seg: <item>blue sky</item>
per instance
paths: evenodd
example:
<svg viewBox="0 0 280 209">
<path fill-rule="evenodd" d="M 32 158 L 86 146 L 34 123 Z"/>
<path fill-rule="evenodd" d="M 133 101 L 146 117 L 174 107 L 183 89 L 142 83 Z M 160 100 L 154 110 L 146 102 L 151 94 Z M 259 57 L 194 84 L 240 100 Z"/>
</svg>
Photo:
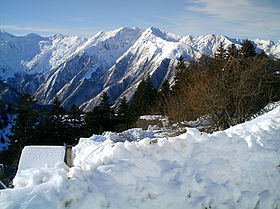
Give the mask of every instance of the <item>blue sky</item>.
<svg viewBox="0 0 280 209">
<path fill-rule="evenodd" d="M 280 0 L 141 0 L 143 1 L 135 0 L 0 0 L 0 29 L 16 35 L 22 35 L 30 33 L 36 33 L 46 36 L 58 33 L 88 37 L 92 36 L 100 30 L 106 31 L 116 29 L 123 26 L 145 28 L 152 26 L 164 30 L 180 35 L 195 35 L 218 34 L 226 35 L 230 37 L 270 39 L 276 40 L 280 39 Z"/>
</svg>

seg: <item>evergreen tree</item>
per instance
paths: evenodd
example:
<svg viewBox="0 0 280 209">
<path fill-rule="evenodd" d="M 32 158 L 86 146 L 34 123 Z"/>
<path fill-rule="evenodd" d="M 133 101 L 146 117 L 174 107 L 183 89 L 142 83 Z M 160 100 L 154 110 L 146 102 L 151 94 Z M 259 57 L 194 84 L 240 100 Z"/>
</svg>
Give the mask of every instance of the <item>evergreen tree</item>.
<svg viewBox="0 0 280 209">
<path fill-rule="evenodd" d="M 120 100 L 120 104 L 117 111 L 117 131 L 121 131 L 126 130 L 130 128 L 133 122 L 131 115 L 131 112 L 129 104 L 125 96 Z"/>
<path fill-rule="evenodd" d="M 175 74 L 174 79 L 176 84 L 173 88 L 174 91 L 178 90 L 181 86 L 182 85 L 183 85 L 185 79 L 187 79 L 187 67 L 183 57 L 181 55 L 180 57 L 177 64 L 175 68 Z"/>
<path fill-rule="evenodd" d="M 86 119 L 85 117 L 86 123 L 86 128 L 85 133 L 87 136 L 91 136 L 93 134 L 100 134 L 105 131 L 114 131 L 115 125 L 115 110 L 109 102 L 109 98 L 106 92 L 104 92 L 101 97 L 101 101 L 99 105 L 97 106 L 91 111 L 86 114 Z"/>
<path fill-rule="evenodd" d="M 17 116 L 15 120 L 15 124 L 13 125 L 11 130 L 12 130 L 13 135 L 10 136 L 10 141 L 9 139 L 10 144 L 7 153 L 11 156 L 7 158 L 7 162 L 11 163 L 12 165 L 16 164 L 15 160 L 20 156 L 20 153 L 24 146 L 37 144 L 37 140 L 36 133 L 38 122 L 38 112 L 32 108 L 34 108 L 35 101 L 34 99 L 31 95 L 27 94 L 25 94 L 20 98 L 19 102 L 19 106 L 17 107 L 16 114 Z"/>
<path fill-rule="evenodd" d="M 159 90 L 160 95 L 163 97 L 167 97 L 169 95 L 170 91 L 170 85 L 168 80 L 165 80 L 162 84 Z"/>
<path fill-rule="evenodd" d="M 5 142 L 4 136 L 2 135 L 1 134 L 0 141 L 3 145 Z"/>
<path fill-rule="evenodd" d="M 51 114 L 52 115 L 58 118 L 63 119 L 61 118 L 65 115 L 65 111 L 63 107 L 62 108 L 62 104 L 58 98 L 59 97 L 55 97 L 52 103 L 52 107 L 50 112 Z"/>
<path fill-rule="evenodd" d="M 145 81 L 144 95 L 144 99 L 146 103 L 146 105 L 145 109 L 148 111 L 149 111 L 154 103 L 156 96 L 157 91 L 154 87 L 150 76 L 149 75 Z"/>
<path fill-rule="evenodd" d="M 222 42 L 220 42 L 219 46 L 215 54 L 214 55 L 215 58 L 221 61 L 226 59 L 226 55 L 225 44 L 223 40 Z"/>
<path fill-rule="evenodd" d="M 69 136 L 71 140 L 72 143 L 74 143 L 78 140 L 77 139 L 81 137 L 83 130 L 85 124 L 83 114 L 84 114 L 82 110 L 78 109 L 80 108 L 74 104 L 73 104 L 70 109 L 68 113 L 68 119 L 69 127 L 68 125 L 69 132 Z"/>
<path fill-rule="evenodd" d="M 138 86 L 134 94 L 131 102 L 131 106 L 133 115 L 132 116 L 135 121 L 136 121 L 139 116 L 145 111 L 145 108 L 143 104 L 144 103 L 143 99 L 144 95 L 145 84 L 145 80 L 142 80 Z"/>
<path fill-rule="evenodd" d="M 207 68 L 208 66 L 212 66 L 212 70 L 210 72 L 213 74 L 218 74 L 222 71 L 223 71 L 227 63 L 227 51 L 226 51 L 224 42 L 222 41 L 219 46 L 217 50 L 214 55 L 214 59 L 213 59 L 211 64 L 205 63 L 203 63 L 200 59 L 199 64 L 201 64 Z"/>
<path fill-rule="evenodd" d="M 133 112 L 133 116 L 132 116 L 135 121 L 137 120 L 139 116 L 145 114 L 149 113 L 155 102 L 156 95 L 157 91 L 156 90 L 153 86 L 150 76 L 145 80 L 142 80 L 138 86 L 132 99 L 131 106 Z"/>
<path fill-rule="evenodd" d="M 250 40 L 247 39 L 243 41 L 241 49 L 241 53 L 243 58 L 252 57 L 256 55 L 256 49 L 254 45 Z"/>
<path fill-rule="evenodd" d="M 226 55 L 229 60 L 230 57 L 237 58 L 238 56 L 239 51 L 238 50 L 235 44 L 232 44 L 227 48 Z"/>
<path fill-rule="evenodd" d="M 35 105 L 35 101 L 32 96 L 28 94 L 25 94 L 20 98 L 19 105 L 17 112 L 16 110 L 17 116 L 15 120 L 15 124 L 12 128 L 13 135 L 11 138 L 11 145 L 18 147 L 20 149 L 27 145 L 33 144 L 36 140 L 34 136 L 34 135 L 36 131 L 36 126 L 38 121 L 38 117 L 37 113 L 33 108 L 34 103 Z"/>
<path fill-rule="evenodd" d="M 112 131 L 114 130 L 115 120 L 115 110 L 109 102 L 109 97 L 107 93 L 108 92 L 104 92 L 102 96 L 101 97 L 101 102 L 99 106 L 97 106 L 97 110 L 98 110 L 100 117 L 99 115 L 100 120 L 99 120 L 103 129 L 103 131 Z"/>
<path fill-rule="evenodd" d="M 170 92 L 171 94 L 170 88 L 169 81 L 167 80 L 163 82 L 160 88 L 157 93 L 156 100 L 155 108 L 158 113 L 162 115 L 165 115 L 166 113 L 166 108 L 168 101 L 169 103 Z"/>
<path fill-rule="evenodd" d="M 65 111 L 61 103 L 57 97 L 53 100 L 50 112 L 46 114 L 44 119 L 42 123 L 41 122 L 40 133 L 42 138 L 41 138 L 43 142 L 41 143 L 52 145 L 63 145 L 63 143 L 69 143 L 69 134 L 67 131 L 68 127 L 67 126 L 67 122 L 65 119 Z"/>
</svg>

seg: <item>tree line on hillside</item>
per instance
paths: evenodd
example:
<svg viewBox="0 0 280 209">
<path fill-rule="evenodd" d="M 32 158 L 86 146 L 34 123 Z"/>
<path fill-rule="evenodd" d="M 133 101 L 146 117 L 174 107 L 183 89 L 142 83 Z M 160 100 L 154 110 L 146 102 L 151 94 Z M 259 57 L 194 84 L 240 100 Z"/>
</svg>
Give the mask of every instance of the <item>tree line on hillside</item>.
<svg viewBox="0 0 280 209">
<path fill-rule="evenodd" d="M 161 88 L 162 96 L 157 105 L 157 112 L 164 115 L 168 115 L 173 121 L 187 121 L 194 120 L 202 116 L 206 116 L 212 121 L 212 125 L 208 131 L 222 130 L 234 125 L 245 121 L 254 115 L 270 102 L 276 101 L 280 101 L 280 62 L 266 55 L 263 51 L 256 53 L 256 49 L 253 43 L 245 39 L 240 50 L 233 44 L 226 49 L 224 43 L 221 43 L 217 51 L 213 57 L 202 56 L 199 60 L 192 61 L 187 65 L 183 58 L 180 59 L 176 68 L 175 79 L 175 84 L 170 89 L 166 83 Z"/>
<path fill-rule="evenodd" d="M 140 115 L 149 114 L 157 114 L 166 115 L 173 122 L 194 120 L 202 116 L 207 116 L 212 122 L 212 126 L 207 131 L 222 130 L 238 123 L 244 122 L 270 102 L 280 100 L 280 61 L 267 56 L 264 52 L 256 53 L 256 49 L 251 41 L 245 39 L 240 50 L 233 44 L 227 48 L 222 42 L 213 57 L 202 56 L 199 60 L 194 60 L 187 63 L 181 56 L 175 69 L 175 82 L 171 87 L 166 80 L 157 91 L 154 87 L 150 76 L 140 82 L 131 100 L 127 101 L 125 97 L 121 99 L 117 107 L 110 103 L 110 99 L 106 92 L 102 95 L 100 104 L 90 111 L 85 113 L 73 104 L 69 111 L 65 111 L 59 99 L 55 97 L 50 109 L 37 108 L 35 99 L 30 95 L 24 94 L 15 110 L 16 118 L 12 129 L 13 135 L 10 136 L 10 144 L 6 150 L 0 153 L 0 162 L 9 165 L 15 165 L 23 147 L 27 145 L 52 145 L 75 144 L 80 137 L 89 137 L 93 134 L 101 134 L 105 131 L 112 131 L 119 132 L 134 127 Z"/>
<path fill-rule="evenodd" d="M 121 99 L 117 108 L 116 108 L 109 102 L 109 98 L 106 92 L 101 96 L 101 102 L 89 112 L 84 112 L 75 105 L 72 105 L 69 111 L 66 112 L 58 98 L 55 98 L 49 108 L 38 107 L 33 97 L 29 94 L 25 94 L 20 98 L 19 105 L 15 108 L 14 113 L 16 116 L 15 122 L 12 128 L 12 135 L 8 137 L 10 139 L 8 148 L 0 153 L 0 162 L 9 165 L 16 165 L 20 156 L 21 151 L 25 145 L 61 145 L 66 144 L 71 145 L 75 145 L 80 137 L 89 137 L 94 134 L 101 134 L 105 131 L 113 131 L 120 132 L 135 126 L 136 121 L 140 115 L 147 113 L 150 110 L 155 98 L 156 90 L 153 86 L 150 76 L 146 79 L 141 81 L 133 97 L 129 103 L 125 97 Z"/>
</svg>

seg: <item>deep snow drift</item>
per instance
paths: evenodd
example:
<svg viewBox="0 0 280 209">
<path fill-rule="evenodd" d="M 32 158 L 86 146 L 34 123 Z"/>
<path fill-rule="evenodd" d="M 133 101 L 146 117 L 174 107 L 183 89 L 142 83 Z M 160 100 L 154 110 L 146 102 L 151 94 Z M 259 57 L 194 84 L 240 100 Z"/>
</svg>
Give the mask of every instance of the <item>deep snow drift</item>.
<svg viewBox="0 0 280 209">
<path fill-rule="evenodd" d="M 179 136 L 170 138 L 157 136 L 155 133 L 133 128 L 121 134 L 107 132 L 102 136 L 95 135 L 90 138 L 81 139 L 79 143 L 74 149 L 74 167 L 69 169 L 65 164 L 59 163 L 53 168 L 48 168 L 25 170 L 14 179 L 15 188 L 0 191 L 0 209 L 25 208 L 80 208 L 85 209 L 94 208 L 128 209 L 135 208 L 152 209 L 156 208 L 189 209 L 211 208 L 222 209 L 238 208 L 255 209 L 275 209 L 280 207 L 280 106 L 273 110 L 248 122 L 233 127 L 229 129 L 211 134 L 204 134 L 195 129 L 187 129 L 186 133 Z"/>
</svg>

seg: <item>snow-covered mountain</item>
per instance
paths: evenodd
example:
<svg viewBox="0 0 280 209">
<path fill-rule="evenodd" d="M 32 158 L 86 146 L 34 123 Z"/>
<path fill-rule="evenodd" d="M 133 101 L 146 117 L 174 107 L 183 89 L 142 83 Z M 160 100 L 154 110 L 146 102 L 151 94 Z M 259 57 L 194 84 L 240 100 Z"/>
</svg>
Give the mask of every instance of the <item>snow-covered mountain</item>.
<svg viewBox="0 0 280 209">
<path fill-rule="evenodd" d="M 73 103 L 80 106 L 85 110 L 90 110 L 98 101 L 101 95 L 104 91 L 108 92 L 113 103 L 123 96 L 130 98 L 139 82 L 148 75 L 151 75 L 153 81 L 156 87 L 159 87 L 164 80 L 172 78 L 174 72 L 173 70 L 177 60 L 182 54 L 187 60 L 199 58 L 202 54 L 213 55 L 222 40 L 227 45 L 233 43 L 240 45 L 243 40 L 237 39 L 233 39 L 223 36 L 216 36 L 212 35 L 202 36 L 178 36 L 152 27 L 145 30 L 137 28 L 130 28 L 124 27 L 113 31 L 107 32 L 101 31 L 91 38 L 84 38 L 73 36 L 66 36 L 58 34 L 50 37 L 44 37 L 34 34 L 17 37 L 2 31 L 0 33 L 0 77 L 5 80 L 14 88 L 22 92 L 28 92 L 35 95 L 35 97 L 40 103 L 45 104 L 50 103 L 56 95 L 58 96 L 67 108 Z M 280 58 L 280 41 L 275 42 L 271 41 L 255 40 L 255 43 L 258 49 L 262 49 L 268 54 Z"/>
</svg>

